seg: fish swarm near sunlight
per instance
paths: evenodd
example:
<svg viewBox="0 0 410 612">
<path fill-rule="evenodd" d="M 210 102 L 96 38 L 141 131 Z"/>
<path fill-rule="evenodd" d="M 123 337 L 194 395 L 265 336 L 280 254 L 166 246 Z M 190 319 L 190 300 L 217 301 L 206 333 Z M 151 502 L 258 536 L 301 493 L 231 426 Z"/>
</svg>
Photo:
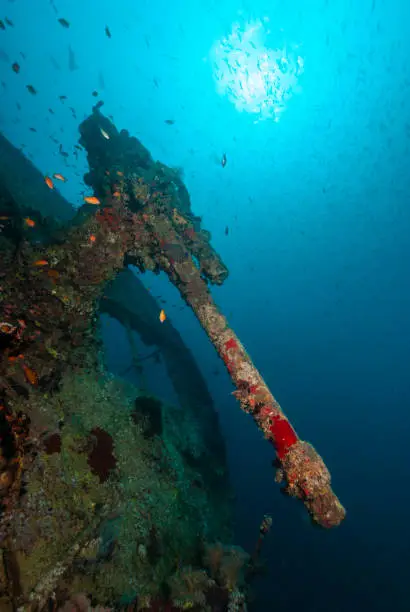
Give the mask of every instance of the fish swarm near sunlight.
<svg viewBox="0 0 410 612">
<path fill-rule="evenodd" d="M 213 73 L 217 86 L 218 93 L 226 95 L 238 111 L 244 111 L 258 115 L 257 121 L 268 119 L 272 119 L 277 122 L 292 94 L 300 91 L 298 80 L 303 71 L 303 58 L 297 53 L 298 45 L 286 46 L 282 48 L 270 48 L 266 46 L 266 39 L 271 32 L 268 28 L 269 19 L 266 17 L 243 24 L 233 23 L 231 34 L 214 43 L 211 53 L 213 64 Z"/>
</svg>

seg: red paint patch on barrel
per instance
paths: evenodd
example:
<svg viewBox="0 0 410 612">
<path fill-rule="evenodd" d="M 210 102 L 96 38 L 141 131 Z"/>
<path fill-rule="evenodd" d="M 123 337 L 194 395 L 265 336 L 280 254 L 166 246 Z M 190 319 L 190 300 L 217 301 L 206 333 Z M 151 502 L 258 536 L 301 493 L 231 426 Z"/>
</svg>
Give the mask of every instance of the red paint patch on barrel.
<svg viewBox="0 0 410 612">
<path fill-rule="evenodd" d="M 279 416 L 274 416 L 271 421 L 270 429 L 273 439 L 273 443 L 278 457 L 281 459 L 286 455 L 292 445 L 293 446 L 298 440 L 297 435 L 290 424 L 286 419 Z"/>
</svg>

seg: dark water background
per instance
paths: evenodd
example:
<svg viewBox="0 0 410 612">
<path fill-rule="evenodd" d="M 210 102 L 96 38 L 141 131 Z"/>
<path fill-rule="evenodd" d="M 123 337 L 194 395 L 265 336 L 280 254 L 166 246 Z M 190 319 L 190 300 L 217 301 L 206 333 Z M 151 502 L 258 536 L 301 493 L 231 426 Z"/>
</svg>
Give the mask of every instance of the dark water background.
<svg viewBox="0 0 410 612">
<path fill-rule="evenodd" d="M 410 530 L 409 526 L 410 292 L 410 2 L 395 0 L 262 2 L 160 1 L 0 0 L 0 20 L 7 15 L 15 25 L 0 31 L 0 129 L 16 146 L 22 146 L 45 175 L 61 171 L 69 180 L 58 188 L 76 206 L 82 201 L 84 158 L 63 160 L 53 137 L 70 153 L 78 138 L 78 124 L 99 98 L 105 101 L 103 111 L 141 140 L 157 160 L 183 168 L 195 212 L 212 233 L 212 243 L 230 269 L 229 280 L 213 294 L 302 438 L 314 443 L 332 472 L 334 487 L 349 512 L 343 526 L 329 533 L 312 528 L 297 502 L 283 498 L 273 482 L 272 453 L 248 418 L 239 411 L 228 379 L 191 312 L 172 307 L 180 298 L 163 278 L 145 278 L 153 293 L 167 300 L 167 312 L 195 354 L 215 400 L 227 441 L 232 479 L 236 492 L 236 542 L 252 550 L 264 511 L 273 513 L 274 525 L 264 550 L 269 573 L 255 584 L 254 612 L 302 610 L 309 612 L 409 610 Z M 231 102 L 216 92 L 209 52 L 214 42 L 229 33 L 234 22 L 263 18 L 269 15 L 272 34 L 298 44 L 305 63 L 300 92 L 291 97 L 279 122 L 265 121 L 254 124 L 254 115 L 237 111 Z M 123 349 L 114 323 L 105 329 L 111 367 L 118 371 L 130 361 L 124 337 Z M 159 365 L 146 372 L 152 385 L 170 402 L 174 394 Z M 71 22 L 67 30 L 56 21 L 60 16 Z M 69 46 L 77 68 L 69 70 Z M 229 163 L 223 169 L 218 161 L 225 152 Z M 16 75 L 10 65 L 17 60 L 22 70 Z M 29 83 L 38 91 L 35 97 L 25 89 Z M 107 24 L 113 37 L 104 34 Z"/>
</svg>

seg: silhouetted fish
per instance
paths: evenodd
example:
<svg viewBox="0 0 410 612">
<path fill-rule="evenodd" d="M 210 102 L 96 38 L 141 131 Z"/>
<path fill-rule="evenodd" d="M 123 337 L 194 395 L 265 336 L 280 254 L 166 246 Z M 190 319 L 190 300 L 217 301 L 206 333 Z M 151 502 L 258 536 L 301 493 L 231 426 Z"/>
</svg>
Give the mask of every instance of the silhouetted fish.
<svg viewBox="0 0 410 612">
<path fill-rule="evenodd" d="M 59 152 L 62 157 L 67 158 L 69 157 L 67 156 L 69 156 L 67 152 L 63 151 L 62 145 L 60 143 L 59 148 Z"/>
<path fill-rule="evenodd" d="M 56 70 L 60 70 L 61 69 L 59 64 L 52 55 L 51 57 L 50 55 L 50 58 L 51 62 Z"/>
<path fill-rule="evenodd" d="M 69 47 L 69 69 L 70 71 L 74 71 L 78 69 L 78 65 L 76 64 L 74 51 L 72 49 L 70 45 Z"/>
</svg>

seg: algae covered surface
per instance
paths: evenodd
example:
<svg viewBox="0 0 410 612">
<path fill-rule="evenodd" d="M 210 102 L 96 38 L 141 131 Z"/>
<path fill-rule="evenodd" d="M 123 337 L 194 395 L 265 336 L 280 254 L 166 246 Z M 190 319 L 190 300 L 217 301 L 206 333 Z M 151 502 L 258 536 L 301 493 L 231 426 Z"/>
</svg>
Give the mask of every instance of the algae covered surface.
<svg viewBox="0 0 410 612">
<path fill-rule="evenodd" d="M 21 500 L 21 511 L 14 513 L 12 536 L 13 553 L 18 561 L 22 594 L 25 598 L 60 564 L 64 565 L 71 548 L 77 543 L 78 550 L 64 580 L 76 592 L 93 592 L 100 602 L 130 601 L 137 596 L 155 598 L 166 592 L 168 578 L 184 564 L 199 562 L 203 543 L 208 539 L 227 535 L 226 526 L 220 524 L 220 533 L 209 531 L 211 509 L 208 503 L 206 491 L 196 485 L 192 466 L 187 474 L 182 473 L 184 463 L 177 441 L 164 433 L 164 438 L 144 436 L 148 423 L 136 418 L 135 407 L 136 388 L 96 371 L 79 374 L 69 372 L 65 375 L 59 392 L 48 397 L 38 393 L 32 400 L 32 410 L 52 420 L 58 419 L 56 431 L 44 437 L 44 450 L 35 457 L 27 475 L 27 488 Z"/>
</svg>

